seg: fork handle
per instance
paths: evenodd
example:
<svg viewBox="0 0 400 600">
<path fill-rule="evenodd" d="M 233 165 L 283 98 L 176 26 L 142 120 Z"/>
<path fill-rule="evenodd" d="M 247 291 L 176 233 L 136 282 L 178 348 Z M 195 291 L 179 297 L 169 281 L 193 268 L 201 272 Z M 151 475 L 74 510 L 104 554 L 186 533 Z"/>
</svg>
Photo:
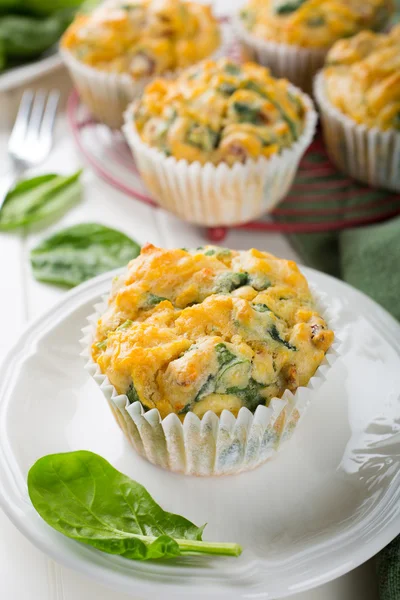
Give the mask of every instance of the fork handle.
<svg viewBox="0 0 400 600">
<path fill-rule="evenodd" d="M 0 211 L 2 208 L 5 200 L 9 191 L 14 187 L 18 180 L 22 172 L 18 170 L 13 170 L 8 173 L 4 174 L 0 179 Z"/>
</svg>

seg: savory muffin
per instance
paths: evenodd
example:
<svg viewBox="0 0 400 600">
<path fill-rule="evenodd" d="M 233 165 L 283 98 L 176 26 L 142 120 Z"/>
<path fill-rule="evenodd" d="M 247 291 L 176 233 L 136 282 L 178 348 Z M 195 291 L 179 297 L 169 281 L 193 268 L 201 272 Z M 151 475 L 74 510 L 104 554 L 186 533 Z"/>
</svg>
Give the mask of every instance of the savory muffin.
<svg viewBox="0 0 400 600">
<path fill-rule="evenodd" d="M 337 40 L 354 34 L 365 28 L 380 29 L 386 24 L 392 11 L 392 2 L 387 0 L 249 0 L 240 13 L 241 19 L 247 30 L 257 37 L 266 40 L 305 47 L 328 48 Z"/>
<path fill-rule="evenodd" d="M 174 80 L 158 79 L 148 85 L 141 99 L 131 104 L 125 113 L 124 132 L 140 174 L 152 196 L 161 206 L 187 221 L 206 226 L 235 225 L 246 222 L 272 210 L 285 196 L 292 183 L 300 160 L 314 135 L 317 118 L 311 99 L 286 81 L 274 79 L 265 68 L 249 63 L 240 65 L 226 58 L 215 61 L 205 61 L 184 71 Z"/>
<path fill-rule="evenodd" d="M 384 130 L 392 128 L 400 131 L 400 24 L 388 34 L 378 34 L 367 30 L 351 38 L 337 42 L 328 54 L 324 71 L 325 88 L 328 99 L 335 107 L 358 123 Z"/>
<path fill-rule="evenodd" d="M 96 118 L 112 128 L 119 128 L 123 121 L 123 112 L 130 101 L 141 96 L 144 88 L 154 77 L 161 74 L 172 75 L 181 69 L 213 55 L 221 45 L 219 25 L 209 6 L 186 0 L 108 0 L 89 12 L 79 13 L 63 37 L 61 43 L 61 53 L 82 99 Z"/>
<path fill-rule="evenodd" d="M 92 348 L 92 356 L 118 393 L 127 395 L 130 402 L 140 401 L 145 409 L 157 408 L 162 417 L 174 412 L 182 419 L 190 411 L 201 417 L 209 410 L 219 415 L 224 408 L 236 415 L 242 406 L 254 412 L 258 405 L 269 405 L 273 397 L 281 397 L 285 390 L 295 391 L 300 386 L 306 386 L 320 364 L 333 341 L 334 335 L 316 309 L 308 284 L 295 263 L 256 250 L 236 251 L 210 246 L 190 250 L 186 249 L 163 250 L 147 244 L 139 256 L 128 265 L 127 271 L 114 282 L 107 309 L 98 321 Z"/>
<path fill-rule="evenodd" d="M 142 141 L 167 155 L 193 162 L 218 164 L 223 162 L 229 165 L 249 159 L 257 159 L 261 156 L 268 157 L 292 145 L 302 133 L 304 127 L 305 109 L 301 99 L 290 87 L 287 81 L 274 79 L 266 69 L 253 63 L 239 65 L 225 58 L 216 62 L 206 61 L 183 72 L 176 80 L 158 79 L 149 85 L 134 111 L 134 123 Z"/>
<path fill-rule="evenodd" d="M 101 70 L 116 73 L 126 73 L 135 78 L 158 74 L 183 68 L 211 55 L 220 44 L 219 28 L 209 6 L 182 0 L 111 0 L 102 4 L 91 13 L 83 13 L 78 15 L 63 37 L 62 47 L 70 52 L 81 62 Z"/>
<path fill-rule="evenodd" d="M 352 35 L 366 28 L 380 30 L 386 25 L 393 9 L 391 0 L 250 0 L 244 6 L 235 21 L 235 30 L 240 40 L 245 57 L 270 67 L 275 76 L 286 77 L 307 92 L 312 91 L 312 80 L 315 74 L 323 65 L 327 51 L 336 40 Z"/>
<path fill-rule="evenodd" d="M 387 34 L 379 34 L 368 31 L 362 32 L 351 38 L 337 42 L 328 53 L 325 67 L 315 78 L 315 94 L 320 110 L 326 147 L 332 160 L 342 171 L 367 184 L 400 192 L 400 172 L 398 166 L 400 162 L 400 25 Z"/>
</svg>

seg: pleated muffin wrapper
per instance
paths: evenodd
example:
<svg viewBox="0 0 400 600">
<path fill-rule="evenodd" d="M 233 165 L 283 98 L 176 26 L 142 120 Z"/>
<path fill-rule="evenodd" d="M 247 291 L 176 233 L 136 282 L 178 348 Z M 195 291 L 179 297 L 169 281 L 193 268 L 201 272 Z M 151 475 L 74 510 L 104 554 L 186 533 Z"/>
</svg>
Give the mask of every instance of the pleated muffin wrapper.
<svg viewBox="0 0 400 600">
<path fill-rule="evenodd" d="M 329 157 L 340 170 L 354 178 L 369 185 L 400 192 L 400 132 L 393 129 L 384 131 L 376 127 L 372 128 L 359 124 L 336 108 L 330 101 L 327 95 L 324 74 L 321 70 L 314 79 L 314 94 L 320 110 L 324 139 Z"/>
<path fill-rule="evenodd" d="M 70 51 L 60 48 L 61 57 L 68 70 L 80 97 L 91 113 L 97 120 L 113 129 L 119 129 L 123 124 L 123 114 L 129 103 L 141 97 L 145 88 L 150 82 L 159 77 L 168 78 L 175 78 L 182 70 L 169 71 L 159 74 L 135 79 L 126 73 L 115 73 L 107 72 L 85 64 L 77 59 Z M 229 41 L 229 33 L 225 27 L 220 27 L 221 46 L 206 59 L 216 60 L 223 55 Z"/>
<path fill-rule="evenodd" d="M 156 408 L 146 411 L 140 402 L 130 403 L 125 394 L 119 394 L 92 358 L 91 347 L 99 317 L 103 314 L 107 306 L 107 297 L 94 307 L 95 312 L 87 319 L 89 323 L 82 331 L 82 355 L 86 361 L 85 368 L 96 381 L 109 405 L 116 420 L 129 442 L 138 453 L 152 463 L 170 471 L 199 476 L 212 476 L 238 473 L 253 469 L 271 458 L 291 436 L 312 401 L 324 402 L 323 392 L 317 392 L 325 380 L 332 365 L 339 355 L 340 347 L 340 333 L 335 326 L 337 319 L 334 308 L 328 308 L 326 301 L 327 296 L 310 286 L 318 311 L 335 333 L 335 341 L 327 352 L 323 361 L 306 387 L 299 387 L 294 394 L 287 390 L 282 397 L 272 399 L 269 406 L 258 406 L 254 414 L 243 406 L 236 417 L 225 409 L 219 417 L 209 410 L 201 419 L 192 412 L 187 413 L 182 423 L 176 414 L 170 414 L 163 419 Z"/>
<path fill-rule="evenodd" d="M 232 21 L 232 27 L 236 37 L 240 44 L 242 52 L 242 56 L 244 60 L 251 60 L 269 68 L 274 76 L 286 78 L 307 93 L 312 94 L 313 88 L 313 80 L 314 76 L 323 66 L 329 48 L 308 48 L 296 45 L 264 40 L 257 37 L 248 32 L 242 23 L 239 16 L 235 16 Z"/>
<path fill-rule="evenodd" d="M 134 120 L 135 103 L 129 106 L 125 114 L 124 134 L 133 154 L 139 172 L 151 194 L 160 206 L 173 213 L 184 220 L 201 226 L 229 226 L 247 222 L 273 210 L 287 194 L 293 182 L 300 160 L 313 139 L 318 117 L 311 99 L 294 86 L 290 86 L 290 91 L 300 97 L 305 108 L 305 118 L 304 129 L 297 141 L 280 153 L 267 158 L 249 159 L 242 163 L 237 162 L 231 167 L 224 163 L 216 165 L 209 163 L 202 165 L 198 162 L 190 163 L 185 159 L 178 160 L 143 142 L 136 128 Z"/>
</svg>

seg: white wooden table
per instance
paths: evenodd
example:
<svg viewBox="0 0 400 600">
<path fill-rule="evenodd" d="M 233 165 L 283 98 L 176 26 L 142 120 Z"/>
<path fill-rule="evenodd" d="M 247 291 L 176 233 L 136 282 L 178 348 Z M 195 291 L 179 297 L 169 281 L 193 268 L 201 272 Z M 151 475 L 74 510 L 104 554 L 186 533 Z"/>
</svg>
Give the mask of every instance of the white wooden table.
<svg viewBox="0 0 400 600">
<path fill-rule="evenodd" d="M 0 360 L 4 357 L 9 347 L 23 330 L 26 323 L 48 309 L 66 292 L 51 286 L 36 282 L 30 272 L 29 251 L 40 239 L 65 226 L 86 221 L 95 221 L 120 229 L 141 243 L 148 241 L 166 247 L 199 245 L 205 241 L 201 231 L 185 224 L 161 210 L 155 210 L 118 192 L 99 179 L 87 166 L 83 178 L 85 190 L 83 201 L 45 231 L 37 227 L 16 233 L 0 233 L 0 307 Z M 122 600 L 129 597 L 109 590 L 57 564 L 32 546 L 16 529 L 0 510 L 0 600 Z M 297 596 L 297 600 L 378 600 L 373 561 L 371 561 L 345 576 L 320 588 Z M 84 159 L 79 155 L 69 134 L 65 116 L 61 114 L 57 124 L 56 143 L 49 159 L 38 171 L 70 173 L 84 164 Z M 277 234 L 231 231 L 223 244 L 238 249 L 245 249 L 254 246 L 293 260 L 298 258 L 284 237 Z M 6 97 L 0 95 L 0 177 L 7 168 L 5 147 L 20 91 L 16 91 Z M 65 99 L 69 86 L 66 76 L 61 72 L 35 85 L 47 87 L 55 85 L 63 89 Z"/>
</svg>

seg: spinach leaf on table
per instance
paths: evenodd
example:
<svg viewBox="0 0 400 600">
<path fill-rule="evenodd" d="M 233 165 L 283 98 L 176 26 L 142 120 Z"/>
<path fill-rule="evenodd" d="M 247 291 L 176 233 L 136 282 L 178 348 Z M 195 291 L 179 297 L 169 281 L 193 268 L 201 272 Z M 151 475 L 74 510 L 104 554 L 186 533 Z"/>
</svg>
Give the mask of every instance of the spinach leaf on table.
<svg viewBox="0 0 400 600">
<path fill-rule="evenodd" d="M 44 52 L 57 43 L 60 37 L 72 20 L 74 15 L 74 10 L 64 10 L 52 15 L 44 18 L 39 18 L 31 16 L 15 14 L 8 14 L 4 16 L 0 16 L 0 39 L 3 45 L 5 55 L 8 62 L 13 60 L 24 61 L 30 60 L 39 56 Z"/>
<path fill-rule="evenodd" d="M 23 14 L 39 16 L 48 16 L 60 11 L 79 8 L 82 4 L 82 0 L 0 0 L 0 13 L 8 13 Z M 91 4 L 94 5 L 98 4 L 100 0 L 92 0 Z"/>
<path fill-rule="evenodd" d="M 22 3 L 26 11 L 39 16 L 48 16 L 63 10 L 75 10 L 79 8 L 84 4 L 83 0 L 22 0 Z M 99 0 L 92 2 L 92 6 L 99 4 Z"/>
<path fill-rule="evenodd" d="M 202 542 L 203 527 L 198 527 L 183 517 L 163 510 L 154 500 L 144 487 L 118 471 L 102 457 L 89 451 L 77 451 L 67 453 L 44 456 L 33 465 L 28 474 L 28 490 L 33 506 L 42 518 L 52 527 L 68 537 L 94 547 L 101 551 L 122 556 L 129 559 L 141 560 L 176 557 L 181 555 L 202 553 L 238 556 L 242 549 L 236 544 Z"/>
<path fill-rule="evenodd" d="M 63 176 L 55 174 L 48 174 L 21 181 L 9 192 L 0 211 L 0 230 L 10 230 L 39 221 L 62 212 L 68 208 L 80 198 L 82 188 L 79 179 L 81 174 L 80 170 L 69 176 Z"/>
<path fill-rule="evenodd" d="M 139 254 L 141 248 L 137 243 L 121 232 L 99 224 L 90 223 L 76 225 L 60 231 L 41 243 L 31 251 L 31 264 L 35 278 L 42 281 L 70 287 L 77 285 L 99 274 L 125 265 Z"/>
</svg>

